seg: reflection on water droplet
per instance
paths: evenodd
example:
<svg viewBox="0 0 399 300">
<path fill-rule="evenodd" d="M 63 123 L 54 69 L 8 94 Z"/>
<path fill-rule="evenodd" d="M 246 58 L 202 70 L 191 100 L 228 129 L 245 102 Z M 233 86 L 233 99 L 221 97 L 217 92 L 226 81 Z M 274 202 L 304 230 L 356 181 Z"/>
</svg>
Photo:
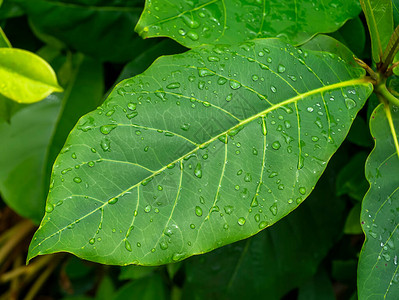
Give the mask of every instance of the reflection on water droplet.
<svg viewBox="0 0 399 300">
<path fill-rule="evenodd" d="M 272 147 L 275 151 L 276 150 L 280 149 L 281 145 L 279 141 L 276 141 L 272 143 Z"/>
<path fill-rule="evenodd" d="M 356 107 L 356 102 L 352 99 L 350 98 L 346 98 L 345 100 L 345 104 L 348 110 L 349 109 L 354 109 L 352 108 Z"/>
<path fill-rule="evenodd" d="M 270 208 L 270 210 L 275 217 L 277 215 L 278 207 L 277 209 L 277 205 L 275 202 Z"/>
<path fill-rule="evenodd" d="M 196 206 L 195 209 L 195 214 L 199 217 L 201 217 L 203 213 L 202 208 L 198 206 Z"/>
<path fill-rule="evenodd" d="M 230 86 L 233 90 L 237 90 L 238 89 L 241 87 L 241 83 L 238 83 L 240 82 L 234 80 L 230 80 Z"/>
<path fill-rule="evenodd" d="M 302 195 L 305 195 L 306 193 L 306 188 L 305 187 L 301 187 L 300 186 L 299 191 Z"/>
<path fill-rule="evenodd" d="M 110 204 L 110 205 L 114 204 L 118 202 L 118 198 L 116 197 L 114 198 L 112 198 L 108 200 L 108 204 Z"/>
<path fill-rule="evenodd" d="M 281 73 L 285 72 L 286 69 L 284 65 L 280 64 L 278 66 L 278 72 Z"/>
<path fill-rule="evenodd" d="M 131 252 L 132 250 L 132 248 L 130 242 L 127 240 L 125 240 L 125 247 L 127 251 Z"/>
<path fill-rule="evenodd" d="M 111 125 L 104 125 L 100 127 L 100 131 L 101 133 L 106 135 L 108 134 L 118 126 L 114 124 L 109 124 Z"/>
<path fill-rule="evenodd" d="M 47 202 L 46 207 L 45 209 L 46 213 L 51 213 L 54 209 L 54 205 L 49 203 L 48 204 Z"/>
<path fill-rule="evenodd" d="M 74 177 L 73 181 L 76 183 L 81 183 L 82 181 L 83 180 L 79 177 Z"/>
<path fill-rule="evenodd" d="M 239 225 L 242 226 L 246 223 L 246 219 L 242 217 L 240 217 L 237 222 L 238 222 Z"/>
<path fill-rule="evenodd" d="M 178 82 L 174 82 L 169 84 L 166 86 L 168 89 L 176 89 L 180 87 L 180 83 Z"/>
</svg>

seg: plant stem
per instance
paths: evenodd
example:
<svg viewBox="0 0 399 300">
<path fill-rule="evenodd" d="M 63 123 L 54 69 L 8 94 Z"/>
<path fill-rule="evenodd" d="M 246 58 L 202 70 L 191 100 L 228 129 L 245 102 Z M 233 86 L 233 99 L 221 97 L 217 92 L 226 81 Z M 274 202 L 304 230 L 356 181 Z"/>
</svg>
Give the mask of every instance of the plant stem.
<svg viewBox="0 0 399 300">
<path fill-rule="evenodd" d="M 16 268 L 9 272 L 4 274 L 0 277 L 0 283 L 4 283 L 10 281 L 19 276 L 22 275 L 32 276 L 42 269 L 46 264 L 54 258 L 55 257 L 51 255 L 47 255 L 38 258 L 35 263 L 31 264 L 27 266 L 23 266 Z"/>
<path fill-rule="evenodd" d="M 385 99 L 394 105 L 399 107 L 399 99 L 390 93 L 386 86 L 385 81 L 377 86 L 375 91 L 379 94 Z"/>
<path fill-rule="evenodd" d="M 22 239 L 33 230 L 34 226 L 32 222 L 28 220 L 24 220 L 14 227 L 15 229 L 15 233 L 9 237 L 7 241 L 0 249 L 0 265 L 3 264 L 3 263 L 7 256 Z"/>
<path fill-rule="evenodd" d="M 35 299 L 36 294 L 38 293 L 47 279 L 55 269 L 58 265 L 58 262 L 62 259 L 63 255 L 52 256 L 55 258 L 51 264 L 48 264 L 48 266 L 45 270 L 38 278 L 32 286 L 27 294 L 24 299 L 25 300 L 31 300 Z"/>
</svg>

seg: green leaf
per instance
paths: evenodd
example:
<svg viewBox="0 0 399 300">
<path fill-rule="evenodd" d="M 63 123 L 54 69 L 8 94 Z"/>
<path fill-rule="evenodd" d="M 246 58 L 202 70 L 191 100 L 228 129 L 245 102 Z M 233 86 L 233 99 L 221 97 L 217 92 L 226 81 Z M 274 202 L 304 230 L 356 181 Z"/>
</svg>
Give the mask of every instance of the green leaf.
<svg viewBox="0 0 399 300">
<path fill-rule="evenodd" d="M 142 10 L 141 6 L 134 6 L 139 1 L 121 1 L 117 0 L 103 1 L 94 1 L 81 0 L 72 2 L 57 0 L 53 1 L 41 0 L 12 0 L 17 3 L 25 10 L 28 15 L 29 19 L 35 30 L 44 41 L 52 41 L 47 36 L 51 36 L 68 45 L 71 49 L 79 51 L 104 61 L 121 62 L 127 61 L 133 58 L 144 49 L 153 42 L 142 40 L 133 30 L 134 27 Z"/>
<path fill-rule="evenodd" d="M 339 173 L 337 177 L 337 190 L 336 194 L 340 196 L 341 195 L 347 194 L 354 199 L 361 201 L 366 193 L 368 189 L 369 185 L 364 177 L 364 165 L 367 157 L 367 153 L 363 151 L 359 151 L 357 154 L 352 157 L 350 161 Z"/>
<path fill-rule="evenodd" d="M 393 32 L 393 19 L 392 0 L 360 0 L 367 22 L 370 33 L 371 38 L 372 50 L 372 55 L 374 62 L 378 63 L 381 59 L 384 51 L 386 47 Z"/>
<path fill-rule="evenodd" d="M 113 299 L 116 300 L 134 299 L 149 300 L 162 300 L 166 299 L 166 288 L 161 276 L 156 273 L 154 275 L 136 280 L 133 281 L 123 286 L 116 294 Z"/>
<path fill-rule="evenodd" d="M 0 135 L 2 139 L 0 146 L 0 163 L 2 167 L 0 171 L 0 190 L 4 201 L 19 214 L 39 223 L 43 216 L 50 172 L 46 173 L 46 169 L 52 166 L 56 155 L 62 147 L 69 132 L 78 118 L 83 114 L 95 108 L 101 100 L 103 90 L 101 64 L 88 58 L 82 59 L 78 54 L 74 59 L 74 73 L 67 85 L 64 93 L 59 93 L 51 95 L 44 100 L 44 104 L 36 103 L 23 107 L 11 117 L 10 124 L 0 123 Z M 82 104 L 82 95 L 84 99 Z"/>
<path fill-rule="evenodd" d="M 399 224 L 398 214 L 399 208 L 399 178 L 396 174 L 399 174 L 399 151 L 397 133 L 394 140 L 392 134 L 399 130 L 399 112 L 397 107 L 390 108 L 381 104 L 376 109 L 371 117 L 370 126 L 371 132 L 375 140 L 375 147 L 367 160 L 366 169 L 366 176 L 370 184 L 370 188 L 363 201 L 361 215 L 362 227 L 366 237 L 359 260 L 358 273 L 358 287 L 359 299 L 398 299 L 399 293 L 398 254 L 399 234 L 398 230 Z"/>
<path fill-rule="evenodd" d="M 225 43 L 229 44 L 241 42 L 255 38 L 270 37 L 279 37 L 295 44 L 301 44 L 317 33 L 323 33 L 335 31 L 349 19 L 358 15 L 360 11 L 360 6 L 357 0 L 331 0 L 319 1 L 301 0 L 297 1 L 285 0 L 254 1 L 214 0 L 186 1 L 146 0 L 146 5 L 135 30 L 144 38 L 163 36 L 170 37 L 185 46 L 191 48 L 204 44 Z"/>
<path fill-rule="evenodd" d="M 58 85 L 56 76 L 53 70 L 49 64 L 41 58 L 33 53 L 21 49 L 7 48 L 0 48 L 0 80 L 2 83 L 0 86 L 0 94 L 15 101 L 23 103 L 31 103 L 39 101 L 45 98 L 53 92 L 61 92 L 62 88 Z"/>
<path fill-rule="evenodd" d="M 179 55 L 160 58 L 143 74 L 119 84 L 101 107 L 81 119 L 70 135 L 54 166 L 51 187 L 46 206 L 46 214 L 30 246 L 28 260 L 36 255 L 61 251 L 71 252 L 82 258 L 109 264 L 128 264 L 157 265 L 179 260 L 192 255 L 202 253 L 250 236 L 271 225 L 292 211 L 308 196 L 325 168 L 326 163 L 345 138 L 352 121 L 372 90 L 372 86 L 364 76 L 364 69 L 352 67 L 333 54 L 297 49 L 277 39 L 258 39 L 253 42 L 234 46 L 204 46 Z"/>
<path fill-rule="evenodd" d="M 344 220 L 345 202 L 334 194 L 334 178 L 336 174 L 337 165 L 331 161 L 325 173 L 310 196 L 300 207 L 273 226 L 250 238 L 221 248 L 204 255 L 196 256 L 185 261 L 186 281 L 183 290 L 183 299 L 209 299 L 281 299 L 288 292 L 294 288 L 301 286 L 316 273 L 318 266 L 341 233 Z"/>
<path fill-rule="evenodd" d="M 362 234 L 362 230 L 360 222 L 360 217 L 361 207 L 360 203 L 357 203 L 350 211 L 346 220 L 346 222 L 344 228 L 344 233 L 347 234 Z"/>
<path fill-rule="evenodd" d="M 366 121 L 364 120 L 362 116 L 357 116 L 353 123 L 349 133 L 347 137 L 347 140 L 354 144 L 362 147 L 366 147 L 371 149 L 373 145 L 373 142 L 370 134 L 368 128 Z"/>
<path fill-rule="evenodd" d="M 11 45 L 4 32 L 0 26 L 0 48 L 7 47 L 5 48 L 10 48 L 11 46 Z"/>
<path fill-rule="evenodd" d="M 365 29 L 361 20 L 359 16 L 355 18 L 347 21 L 339 30 L 332 33 L 330 35 L 338 40 L 344 44 L 353 51 L 356 56 L 362 58 L 363 53 L 365 48 L 366 38 Z"/>
<path fill-rule="evenodd" d="M 142 278 L 154 273 L 154 271 L 158 269 L 160 267 L 148 267 L 133 265 L 129 265 L 131 266 L 127 266 L 121 267 L 121 272 L 118 278 L 120 280 L 137 279 Z"/>
<path fill-rule="evenodd" d="M 321 270 L 309 281 L 304 285 L 300 287 L 298 295 L 298 300 L 332 300 L 336 299 L 332 285 L 332 284 L 327 274 L 324 270 Z"/>
</svg>

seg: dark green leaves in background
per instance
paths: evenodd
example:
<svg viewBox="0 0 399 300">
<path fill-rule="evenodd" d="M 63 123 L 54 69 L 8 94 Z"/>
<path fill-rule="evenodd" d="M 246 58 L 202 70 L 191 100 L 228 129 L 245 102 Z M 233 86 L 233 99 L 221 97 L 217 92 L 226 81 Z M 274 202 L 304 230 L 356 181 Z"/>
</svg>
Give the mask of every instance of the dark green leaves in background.
<svg viewBox="0 0 399 300">
<path fill-rule="evenodd" d="M 362 226 L 366 236 L 366 240 L 361 253 L 358 270 L 358 291 L 360 299 L 395 299 L 399 292 L 398 252 L 399 238 L 398 226 L 399 222 L 399 180 L 398 176 L 399 172 L 398 142 L 399 112 L 397 107 L 390 107 L 380 104 L 372 115 L 370 123 L 371 132 L 375 140 L 375 147 L 367 161 L 366 168 L 366 176 L 371 186 L 363 201 L 361 216 Z M 396 143 L 391 134 L 393 127 L 396 131 Z"/>
<path fill-rule="evenodd" d="M 303 0 L 293 1 L 287 0 L 253 1 L 216 0 L 174 1 L 157 0 L 153 1 L 147 0 L 145 8 L 137 26 L 136 30 L 143 38 L 165 36 L 174 39 L 183 45 L 192 48 L 199 45 L 213 43 L 237 43 L 256 38 L 273 37 L 279 37 L 294 44 L 301 44 L 317 33 L 323 33 L 335 31 L 349 19 L 357 16 L 361 10 L 358 0 L 338 0 L 316 1 Z"/>
<path fill-rule="evenodd" d="M 63 251 L 71 252 L 82 258 L 109 264 L 130 264 L 156 265 L 180 260 L 250 236 L 279 220 L 295 208 L 309 195 L 331 156 L 344 139 L 354 118 L 371 91 L 371 85 L 363 78 L 363 70 L 352 67 L 333 54 L 296 49 L 276 39 L 264 39 L 237 46 L 207 46 L 179 55 L 161 58 L 143 74 L 118 85 L 101 107 L 82 118 L 72 132 L 55 164 L 45 216 L 31 244 L 29 258 L 42 254 Z"/>
<path fill-rule="evenodd" d="M 66 47 L 94 57 L 103 61 L 124 62 L 132 59 L 155 41 L 149 42 L 142 40 L 133 30 L 135 25 L 142 10 L 141 1 L 132 0 L 130 1 L 120 1 L 116 0 L 108 1 L 89 1 L 85 0 L 67 1 L 62 1 L 54 0 L 50 1 L 42 0 L 11 0 L 20 6 L 28 15 L 33 28 L 40 38 L 45 42 L 54 43 L 54 39 L 58 40 L 59 47 Z"/>
</svg>

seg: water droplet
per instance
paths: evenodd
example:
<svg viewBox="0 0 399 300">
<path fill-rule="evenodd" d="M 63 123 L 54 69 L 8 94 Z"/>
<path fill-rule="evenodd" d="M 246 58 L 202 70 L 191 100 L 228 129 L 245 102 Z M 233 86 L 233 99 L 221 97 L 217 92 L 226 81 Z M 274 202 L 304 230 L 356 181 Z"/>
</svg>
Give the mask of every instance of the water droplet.
<svg viewBox="0 0 399 300">
<path fill-rule="evenodd" d="M 247 182 L 251 182 L 252 181 L 252 177 L 250 173 L 246 173 L 245 178 L 244 176 L 244 181 Z"/>
<path fill-rule="evenodd" d="M 130 242 L 127 240 L 125 240 L 125 247 L 127 251 L 131 252 L 132 250 L 132 248 Z"/>
<path fill-rule="evenodd" d="M 302 186 L 302 187 L 299 188 L 299 192 L 303 195 L 307 194 L 306 193 L 306 188 Z"/>
<path fill-rule="evenodd" d="M 349 98 L 346 98 L 345 100 L 345 104 L 347 108 L 348 110 L 349 108 L 349 110 L 354 108 L 355 106 L 356 108 L 356 103 L 353 99 Z"/>
<path fill-rule="evenodd" d="M 135 103 L 130 102 L 130 104 L 129 102 L 127 106 L 128 108 L 128 109 L 133 111 L 137 109 L 136 108 L 137 104 Z"/>
<path fill-rule="evenodd" d="M 188 131 L 190 127 L 190 123 L 184 123 L 181 127 L 182 130 L 187 131 Z"/>
<path fill-rule="evenodd" d="M 270 88 L 273 93 L 276 93 L 277 92 L 277 88 L 276 87 L 272 85 Z"/>
<path fill-rule="evenodd" d="M 145 212 L 147 213 L 151 211 L 152 210 L 152 206 L 151 205 L 147 205 L 144 209 Z"/>
<path fill-rule="evenodd" d="M 308 107 L 307 110 L 309 112 L 313 112 L 314 111 L 313 107 Z"/>
<path fill-rule="evenodd" d="M 234 207 L 230 205 L 226 206 L 225 205 L 224 210 L 227 215 L 229 215 L 234 211 Z"/>
<path fill-rule="evenodd" d="M 198 178 L 202 178 L 202 175 L 201 164 L 199 163 L 198 162 L 194 170 L 194 175 Z"/>
<path fill-rule="evenodd" d="M 166 250 L 168 247 L 168 246 L 167 242 L 164 241 L 160 243 L 160 247 L 162 250 Z"/>
<path fill-rule="evenodd" d="M 239 225 L 242 226 L 246 223 L 246 219 L 242 217 L 240 217 L 237 222 L 238 222 Z"/>
<path fill-rule="evenodd" d="M 100 127 L 100 131 L 101 133 L 106 135 L 108 134 L 118 126 L 114 124 L 110 124 L 108 125 L 104 125 Z"/>
<path fill-rule="evenodd" d="M 253 75 L 252 78 L 253 81 L 256 81 L 260 78 L 256 75 Z"/>
<path fill-rule="evenodd" d="M 191 40 L 196 41 L 200 38 L 199 37 L 197 33 L 192 31 L 188 31 L 190 32 L 187 32 L 187 35 Z"/>
<path fill-rule="evenodd" d="M 278 208 L 277 210 L 277 205 L 275 202 L 271 207 L 270 205 L 270 210 L 275 217 L 277 214 Z"/>
<path fill-rule="evenodd" d="M 272 143 L 272 147 L 275 151 L 276 150 L 280 149 L 281 145 L 279 141 L 276 141 Z"/>
<path fill-rule="evenodd" d="M 220 60 L 219 57 L 215 56 L 209 56 L 208 59 L 208 61 L 213 62 L 218 62 Z"/>
<path fill-rule="evenodd" d="M 316 136 L 312 136 L 312 138 L 311 138 L 313 142 L 316 142 L 320 139 Z"/>
<path fill-rule="evenodd" d="M 232 94 L 231 93 L 226 96 L 226 101 L 229 102 L 232 100 Z"/>
<path fill-rule="evenodd" d="M 190 228 L 193 229 L 195 229 L 195 225 L 194 224 L 190 224 Z"/>
<path fill-rule="evenodd" d="M 215 75 L 211 70 L 204 68 L 199 68 L 198 71 L 200 77 L 212 76 Z"/>
<path fill-rule="evenodd" d="M 79 177 L 74 177 L 73 181 L 76 183 L 81 183 L 82 181 L 83 180 Z"/>
<path fill-rule="evenodd" d="M 47 203 L 45 209 L 46 213 L 51 213 L 54 209 L 54 205 L 49 203 Z"/>
<path fill-rule="evenodd" d="M 116 197 L 114 198 L 112 198 L 108 200 L 108 204 L 110 204 L 110 205 L 114 204 L 118 202 L 118 198 Z"/>
<path fill-rule="evenodd" d="M 223 77 L 219 77 L 218 81 L 216 82 L 220 85 L 224 85 L 227 81 L 227 79 Z"/>
<path fill-rule="evenodd" d="M 178 82 L 174 82 L 169 84 L 166 86 L 168 89 L 176 89 L 180 87 L 180 83 Z"/>
<path fill-rule="evenodd" d="M 93 245 L 95 243 L 95 239 L 93 238 L 92 237 L 89 241 L 89 244 Z"/>
<path fill-rule="evenodd" d="M 110 143 L 111 143 L 110 139 L 106 138 L 104 138 L 103 140 L 102 138 L 100 145 L 103 151 L 105 152 L 109 152 L 110 150 Z"/>
<path fill-rule="evenodd" d="M 199 217 L 201 217 L 203 213 L 202 208 L 198 206 L 196 206 L 195 209 L 195 214 Z"/>
<path fill-rule="evenodd" d="M 268 223 L 265 221 L 263 221 L 259 223 L 259 229 L 263 229 L 263 228 L 267 227 Z"/>
<path fill-rule="evenodd" d="M 258 155 L 258 151 L 254 148 L 252 150 L 252 154 L 254 155 Z"/>
<path fill-rule="evenodd" d="M 285 72 L 286 69 L 284 65 L 280 64 L 278 66 L 278 72 L 281 73 Z"/>
<path fill-rule="evenodd" d="M 240 82 L 234 80 L 230 80 L 230 87 L 234 90 L 236 90 L 240 88 L 241 87 L 241 83 L 238 83 Z"/>
</svg>

